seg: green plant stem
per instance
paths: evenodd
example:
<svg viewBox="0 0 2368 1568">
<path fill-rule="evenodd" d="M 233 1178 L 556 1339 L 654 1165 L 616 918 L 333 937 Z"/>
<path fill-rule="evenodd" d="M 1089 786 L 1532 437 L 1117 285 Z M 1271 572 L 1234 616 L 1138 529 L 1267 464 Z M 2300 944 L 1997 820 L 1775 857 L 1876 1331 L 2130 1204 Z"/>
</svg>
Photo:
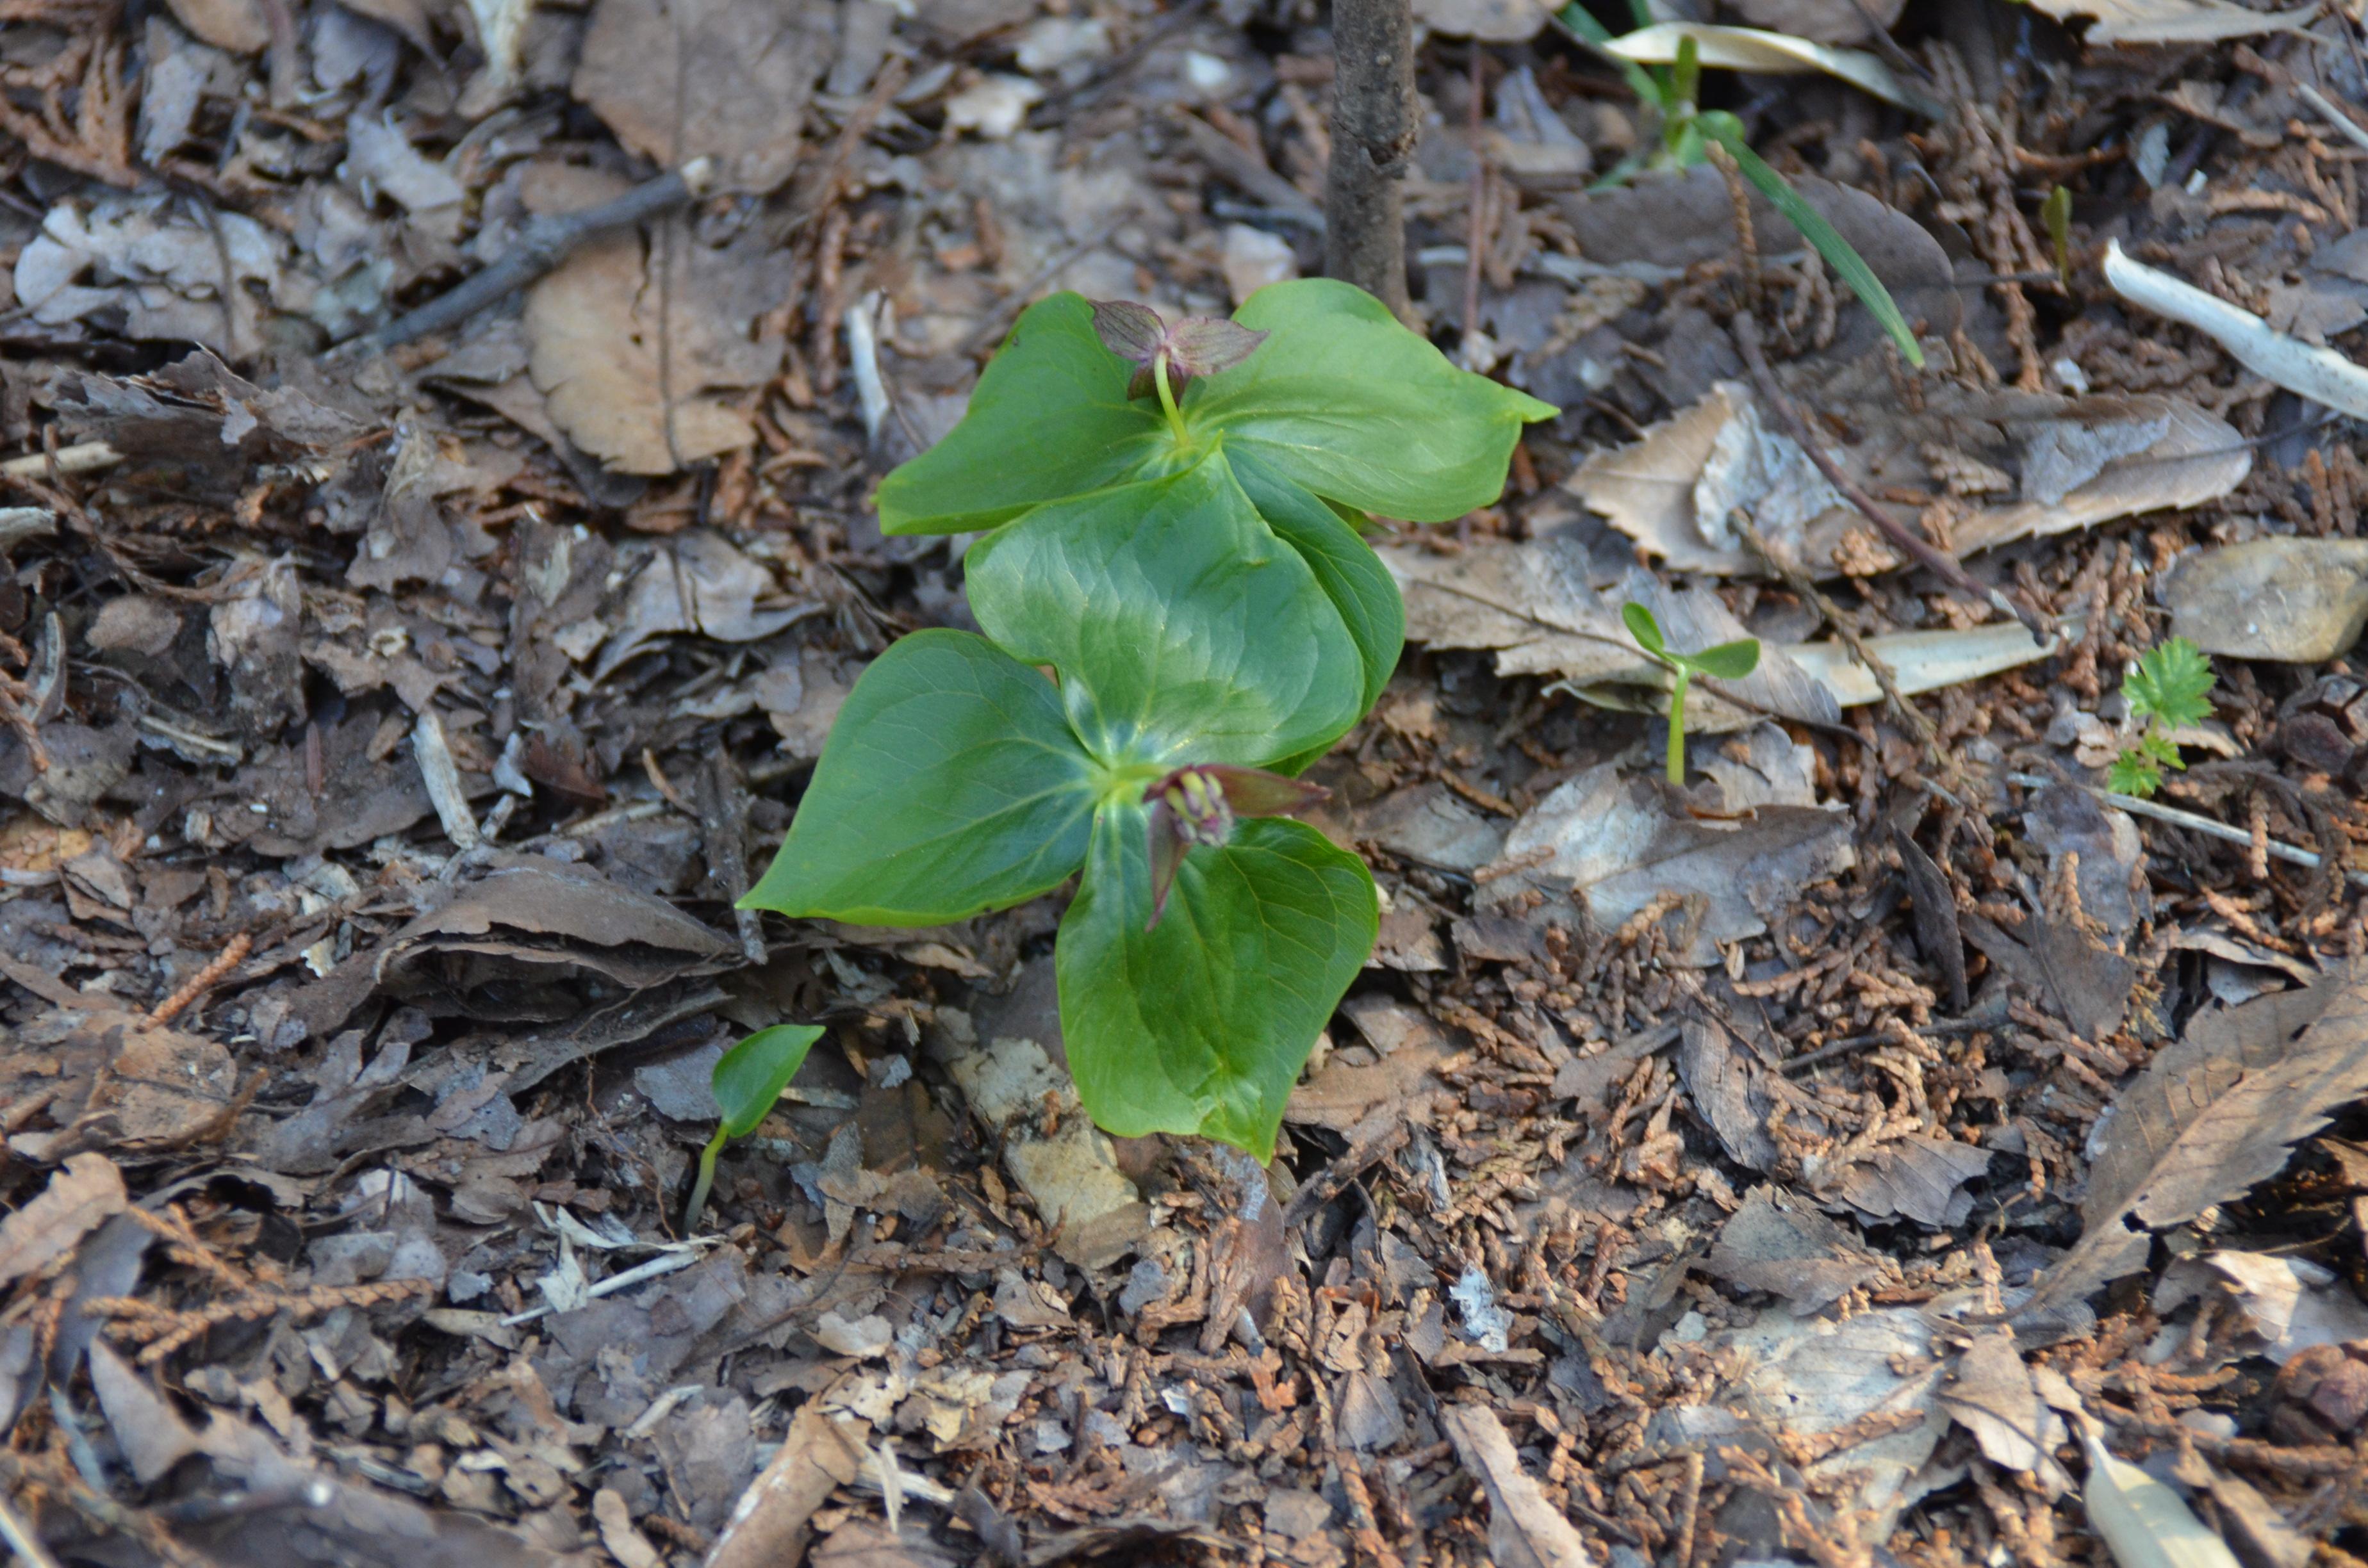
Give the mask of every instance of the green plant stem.
<svg viewBox="0 0 2368 1568">
<path fill-rule="evenodd" d="M 686 1213 L 684 1228 L 687 1234 L 695 1230 L 712 1191 L 718 1156 L 726 1141 L 726 1132 L 720 1128 L 703 1149 L 700 1160 L 697 1178 Z"/>
<path fill-rule="evenodd" d="M 1682 788 L 1685 778 L 1684 739 L 1684 702 L 1690 678 L 1688 672 L 1681 665 L 1671 665 L 1673 679 L 1668 715 L 1669 728 L 1667 753 L 1667 775 L 1670 783 Z"/>
<path fill-rule="evenodd" d="M 1167 370 L 1167 355 L 1163 351 L 1155 358 L 1153 371 L 1158 395 L 1167 421 L 1179 447 L 1188 444 L 1188 433 L 1171 390 Z"/>
</svg>

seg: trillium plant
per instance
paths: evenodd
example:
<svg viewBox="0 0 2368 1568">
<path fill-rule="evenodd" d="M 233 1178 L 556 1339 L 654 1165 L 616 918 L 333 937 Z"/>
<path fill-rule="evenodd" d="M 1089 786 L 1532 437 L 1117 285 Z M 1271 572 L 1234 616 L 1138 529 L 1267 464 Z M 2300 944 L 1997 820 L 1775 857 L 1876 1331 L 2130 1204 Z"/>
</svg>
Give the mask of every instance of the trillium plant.
<svg viewBox="0 0 2368 1568">
<path fill-rule="evenodd" d="M 745 903 L 791 915 L 905 927 L 945 924 L 1079 884 L 1058 929 L 1055 965 L 1065 1051 L 1084 1108 L 1107 1131 L 1202 1133 L 1269 1157 L 1288 1090 L 1376 937 L 1377 892 L 1362 861 L 1295 817 L 1324 795 L 1296 777 L 1371 709 L 1398 660 L 1405 616 L 1394 579 L 1360 535 L 1370 512 L 1417 522 L 1445 522 L 1497 499 L 1520 428 L 1553 408 L 1455 367 L 1367 294 L 1339 282 L 1303 279 L 1263 289 L 1229 320 L 1167 321 L 1144 305 L 1055 295 L 1029 309 L 982 377 L 962 422 L 931 450 L 891 473 L 877 494 L 883 529 L 901 535 L 978 532 L 964 559 L 970 606 L 984 634 L 932 629 L 904 637 L 868 668 L 845 703 L 776 860 Z"/>
</svg>

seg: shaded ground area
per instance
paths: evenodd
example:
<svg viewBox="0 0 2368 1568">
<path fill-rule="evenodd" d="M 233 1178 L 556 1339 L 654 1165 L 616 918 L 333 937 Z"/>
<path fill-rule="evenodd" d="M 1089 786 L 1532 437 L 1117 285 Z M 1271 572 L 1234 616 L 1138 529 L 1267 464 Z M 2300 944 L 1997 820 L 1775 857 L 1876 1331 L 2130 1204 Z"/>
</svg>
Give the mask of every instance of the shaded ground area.
<svg viewBox="0 0 2368 1568">
<path fill-rule="evenodd" d="M 2107 242 L 2303 345 L 2353 346 L 2368 316 L 2360 25 L 2342 9 L 1736 0 L 1716 17 L 1861 51 L 1906 108 L 1830 76 L 1709 72 L 1705 87 L 1891 288 L 1926 347 L 1912 369 L 1791 225 L 1704 165 L 1588 188 L 1659 136 L 1619 72 L 1520 6 L 1425 0 L 1421 83 L 1431 119 L 1407 192 L 1418 312 L 1441 347 L 1565 410 L 1527 437 L 1501 506 L 1374 540 L 1406 594 L 1412 645 L 1375 714 L 1318 766 L 1325 830 L 1368 857 L 1385 894 L 1382 940 L 1294 1094 L 1274 1165 L 1178 1139 L 1102 1140 L 1065 1085 L 1049 951 L 1062 898 L 932 932 L 737 917 L 856 676 L 901 633 L 967 621 L 957 540 L 883 540 L 866 499 L 878 476 L 943 433 L 1018 311 L 1054 288 L 1210 313 L 1319 261 L 1332 70 L 1322 10 L 1299 0 L 706 0 L 460 6 L 416 0 L 8 1 L 0 37 L 0 1472 L 7 1517 L 58 1563 L 2101 1563 L 2112 1497 L 2168 1486 L 2250 1563 L 2348 1562 L 2367 1522 L 2368 1307 L 2362 1304 L 2368 698 L 2347 659 L 2368 604 L 2357 426 L 2106 285 Z M 830 1029 L 689 1235 L 681 1215 L 723 1047 L 784 1018 Z M 2148 814 L 2098 792 L 2137 734 L 2123 672 L 2174 631 L 2213 653 L 2218 685 Z M 701 194 L 585 239 L 522 291 L 384 350 L 359 339 L 536 238 L 695 159 Z M 1625 600 L 1651 605 L 1676 648 L 1757 635 L 1760 670 L 1695 693 L 1692 787 L 1662 786 L 1658 676 L 1618 626 Z M 1804 449 L 1804 432 L 1872 506 L 1965 561 L 1970 585 L 1912 565 Z"/>
</svg>

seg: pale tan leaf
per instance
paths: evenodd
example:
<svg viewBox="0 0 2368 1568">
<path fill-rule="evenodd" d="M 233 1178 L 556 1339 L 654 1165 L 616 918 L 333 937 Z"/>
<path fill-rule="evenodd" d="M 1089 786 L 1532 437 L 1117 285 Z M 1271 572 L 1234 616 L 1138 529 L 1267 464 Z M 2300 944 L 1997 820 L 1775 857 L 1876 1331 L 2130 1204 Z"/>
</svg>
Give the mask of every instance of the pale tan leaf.
<svg viewBox="0 0 2368 1568">
<path fill-rule="evenodd" d="M 1479 1478 L 1490 1504 L 1489 1544 L 1492 1560 L 1502 1568 L 1592 1568 L 1593 1562 L 1577 1531 L 1524 1469 L 1503 1425 L 1492 1412 L 1473 1403 L 1441 1405 L 1438 1418 L 1464 1468 Z"/>
<path fill-rule="evenodd" d="M 645 281 L 642 241 L 631 232 L 588 244 L 528 290 L 523 321 L 530 347 L 529 374 L 545 397 L 547 415 L 574 443 L 620 472 L 654 475 L 754 443 L 756 433 L 746 417 L 715 397 L 700 395 L 691 368 L 677 363 L 679 379 L 662 366 L 657 333 L 645 331 L 634 310 Z M 676 396 L 670 421 L 665 397 L 671 381 Z"/>
<path fill-rule="evenodd" d="M 2067 23 L 2078 18 L 2094 18 L 2084 38 L 2091 45 L 2204 42 L 2299 28 L 2318 14 L 2315 7 L 2304 6 L 2283 13 L 2259 12 L 2227 0 L 2030 0 L 2033 9 Z"/>
<path fill-rule="evenodd" d="M 2204 653 L 2226 656 L 2312 664 L 2340 657 L 2356 644 L 2368 619 L 2368 540 L 2272 536 L 2199 551 L 2179 563 L 2164 588 L 2164 600 L 2172 611 L 2172 631 L 2195 642 Z"/>
<path fill-rule="evenodd" d="M 1818 42 L 1845 45 L 1863 44 L 1871 40 L 1873 27 L 1889 28 L 1896 23 L 1905 8 L 1905 0 L 1735 0 L 1734 10 L 1754 26 Z"/>
<path fill-rule="evenodd" d="M 2283 1167 L 2291 1143 L 2323 1128 L 2333 1108 L 2368 1093 L 2368 962 L 2356 960 L 2315 986 L 2265 995 L 2240 1006 L 2199 1014 L 2180 1040 L 2161 1051 L 2123 1090 L 2091 1138 L 2101 1149 L 2090 1169 L 2082 1237 L 2068 1255 L 2051 1268 L 2019 1315 L 2028 1316 L 2079 1301 L 2100 1285 L 2145 1266 L 2154 1230 L 2188 1221 L 2208 1207 L 2235 1198 Z"/>
<path fill-rule="evenodd" d="M 40 1193 L 0 1222 L 0 1287 L 37 1272 L 67 1255 L 92 1229 L 128 1206 L 125 1184 L 118 1167 L 105 1154 L 85 1152 L 69 1157 Z"/>
<path fill-rule="evenodd" d="M 2121 1568 L 2237 1568 L 2237 1559 L 2226 1544 L 2201 1522 L 2175 1491 L 2143 1470 L 2112 1456 L 2092 1432 L 2085 1437 L 2090 1469 L 2083 1495 L 2090 1524 L 2108 1545 Z"/>
<path fill-rule="evenodd" d="M 2045 1454 L 2055 1419 L 2039 1394 L 2009 1330 L 1981 1333 L 1961 1355 L 1952 1378 L 1938 1393 L 1938 1403 L 1973 1434 L 1987 1458 L 2003 1468 L 2024 1472 L 2033 1471 Z"/>
</svg>

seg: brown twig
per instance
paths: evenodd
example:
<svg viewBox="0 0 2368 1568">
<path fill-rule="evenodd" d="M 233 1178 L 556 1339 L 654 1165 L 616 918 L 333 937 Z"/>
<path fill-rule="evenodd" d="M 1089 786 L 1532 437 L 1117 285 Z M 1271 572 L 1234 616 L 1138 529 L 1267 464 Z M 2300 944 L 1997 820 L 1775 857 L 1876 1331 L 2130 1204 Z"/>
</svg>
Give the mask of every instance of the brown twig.
<svg viewBox="0 0 2368 1568">
<path fill-rule="evenodd" d="M 157 1026 L 168 1024 L 225 977 L 248 956 L 254 945 L 249 933 L 240 932 L 232 937 L 221 953 L 151 1011 L 147 1021 Z"/>
<path fill-rule="evenodd" d="M 1746 312 L 1736 314 L 1731 328 L 1760 398 L 1838 493 L 1879 529 L 1896 548 L 1938 575 L 1952 588 L 1984 601 L 2021 622 L 2043 643 L 2054 634 L 2037 615 L 1997 589 L 1975 582 L 1959 562 L 1889 514 L 1835 462 L 1779 385 L 1766 358 L 1757 321 Z"/>
</svg>

